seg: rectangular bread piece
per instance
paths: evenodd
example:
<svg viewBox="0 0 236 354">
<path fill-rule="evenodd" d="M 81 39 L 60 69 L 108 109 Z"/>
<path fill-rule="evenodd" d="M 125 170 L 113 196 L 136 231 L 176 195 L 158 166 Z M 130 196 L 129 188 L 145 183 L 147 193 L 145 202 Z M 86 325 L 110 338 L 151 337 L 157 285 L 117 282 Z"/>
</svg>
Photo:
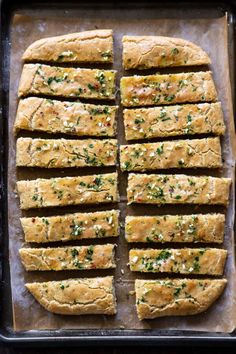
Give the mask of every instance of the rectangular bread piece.
<svg viewBox="0 0 236 354">
<path fill-rule="evenodd" d="M 124 36 L 122 40 L 123 44 L 123 66 L 126 70 L 133 69 L 143 69 L 165 67 L 169 67 L 199 65 L 207 65 L 212 62 L 206 52 L 202 48 L 191 42 L 183 39 L 158 36 Z"/>
<path fill-rule="evenodd" d="M 152 174 L 149 175 L 145 174 L 135 174 L 131 173 L 128 177 L 128 185 L 127 192 L 128 204 L 136 203 L 159 204 L 204 204 L 213 205 L 217 204 L 222 205 L 228 205 L 229 193 L 231 182 L 231 178 L 222 178 L 207 176 L 192 176 L 180 174 L 176 175 Z"/>
<path fill-rule="evenodd" d="M 175 279 L 145 280 L 137 279 L 135 281 L 136 305 L 137 313 L 140 320 L 147 319 L 152 319 L 165 316 L 182 316 L 199 314 L 205 311 L 217 300 L 224 290 L 227 283 L 227 279 Z"/>
<path fill-rule="evenodd" d="M 114 315 L 116 312 L 116 299 L 114 285 L 114 280 L 113 276 L 109 276 L 105 277 L 88 278 L 74 279 L 69 279 L 57 281 L 26 283 L 26 287 L 38 302 L 48 311 L 56 314 L 69 315 L 82 315 L 93 314 Z"/>
<path fill-rule="evenodd" d="M 17 188 L 20 199 L 20 205 L 21 209 L 39 208 L 46 207 L 71 205 L 109 203 L 119 201 L 117 183 L 117 173 L 110 173 L 106 174 L 71 177 L 63 177 L 47 179 L 26 180 L 18 181 L 17 184 Z"/>
<path fill-rule="evenodd" d="M 165 141 L 156 143 L 147 143 L 126 145 L 120 146 L 120 163 L 122 171 L 140 171 L 164 169 L 175 168 L 218 168 L 222 167 L 221 150 L 220 140 L 218 136 L 214 138 L 208 138 L 202 139 Z"/>
<path fill-rule="evenodd" d="M 138 76 L 122 77 L 120 85 L 121 93 L 121 99 L 123 106 L 128 107 L 168 104 L 179 103 L 217 101 L 217 92 L 213 81 L 211 72 L 188 72 L 190 73 L 162 74 L 143 76 Z"/>
<path fill-rule="evenodd" d="M 20 130 L 39 131 L 45 132 L 53 134 L 58 133 L 80 136 L 103 136 L 114 137 L 116 134 L 116 118 L 117 106 L 98 105 L 75 102 L 61 101 L 35 97 L 28 97 L 19 101 L 16 118 L 14 126 L 14 130 L 16 133 Z"/>
<path fill-rule="evenodd" d="M 81 98 L 102 99 L 115 100 L 115 78 L 116 72 L 113 70 L 90 69 L 66 67 L 58 67 L 41 64 L 25 64 L 23 68 L 18 91 L 18 96 L 22 97 L 30 95 L 42 95 L 51 96 L 68 97 Z"/>
<path fill-rule="evenodd" d="M 191 104 L 157 107 L 130 109 L 126 109 L 123 111 L 124 115 L 125 135 L 127 140 L 133 140 L 151 138 L 168 137 L 189 134 L 187 135 L 204 134 L 211 133 L 217 135 L 223 135 L 225 132 L 225 127 L 223 118 L 223 114 L 220 102 L 210 103 Z"/>
<path fill-rule="evenodd" d="M 196 214 L 194 215 L 175 215 L 153 216 L 127 216 L 125 223 L 125 237 L 128 242 L 154 242 L 158 243 L 171 242 L 175 242 L 216 243 L 220 244 L 223 243 L 224 235 L 225 218 L 224 214 Z"/>
<path fill-rule="evenodd" d="M 110 210 L 106 211 L 101 211 L 90 213 L 78 213 L 45 217 L 34 217 L 20 218 L 25 237 L 25 242 L 45 243 L 49 242 L 68 241 L 72 240 L 89 239 L 111 237 L 117 237 L 119 234 L 119 210 Z"/>
<path fill-rule="evenodd" d="M 96 140 L 94 139 L 79 140 L 57 139 L 44 139 L 18 138 L 16 145 L 16 165 L 19 166 L 33 167 L 48 168 L 57 168 L 99 166 L 112 166 L 116 165 L 117 159 L 117 139 Z"/>
<path fill-rule="evenodd" d="M 224 271 L 224 268 L 227 255 L 227 251 L 222 249 L 212 248 L 184 248 L 180 249 L 131 249 L 129 253 L 129 263 L 131 271 L 140 272 L 165 273 L 193 274 L 206 275 L 222 275 Z"/>
<path fill-rule="evenodd" d="M 69 34 L 41 39 L 34 42 L 27 48 L 23 55 L 22 59 L 27 62 L 32 61 L 42 62 L 69 63 L 113 63 L 113 31 L 108 29 L 109 30 L 95 30 Z"/>
<path fill-rule="evenodd" d="M 77 246 L 70 247 L 50 248 L 21 248 L 19 252 L 22 263 L 27 271 L 51 271 L 74 270 L 108 269 L 115 268 L 114 251 L 115 245 L 109 244 L 103 245 Z"/>
</svg>

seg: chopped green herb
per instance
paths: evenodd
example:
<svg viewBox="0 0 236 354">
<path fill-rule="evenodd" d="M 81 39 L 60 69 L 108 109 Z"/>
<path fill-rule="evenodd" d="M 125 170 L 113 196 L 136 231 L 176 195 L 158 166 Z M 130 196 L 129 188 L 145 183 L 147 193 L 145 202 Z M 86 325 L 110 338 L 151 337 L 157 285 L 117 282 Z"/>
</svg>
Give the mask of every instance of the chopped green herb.
<svg viewBox="0 0 236 354">
<path fill-rule="evenodd" d="M 51 104 L 54 105 L 54 101 L 51 99 L 47 99 L 46 101 Z"/>
<path fill-rule="evenodd" d="M 54 77 L 49 77 L 47 81 L 48 85 L 52 85 L 50 84 L 54 81 L 57 83 L 62 82 L 66 79 L 65 74 L 63 77 L 59 77 L 53 76 Z"/>
<path fill-rule="evenodd" d="M 171 255 L 172 254 L 170 250 L 166 249 L 164 249 L 164 251 L 163 249 L 157 257 L 156 256 L 156 261 L 159 262 L 161 262 L 169 258 Z"/>
<path fill-rule="evenodd" d="M 173 55 L 175 55 L 179 54 L 179 52 L 178 48 L 173 48 L 171 51 L 172 56 Z"/>
<path fill-rule="evenodd" d="M 170 96 L 166 95 L 165 100 L 168 102 L 170 102 L 174 100 L 175 99 L 175 95 L 173 93 L 172 95 L 168 95 Z"/>
<path fill-rule="evenodd" d="M 184 163 L 183 159 L 182 159 L 178 161 L 178 165 L 182 167 L 183 165 L 184 167 Z"/>
<path fill-rule="evenodd" d="M 103 60 L 107 60 L 112 57 L 111 51 L 110 52 L 109 50 L 104 52 L 100 55 L 105 59 Z"/>
<path fill-rule="evenodd" d="M 124 166 L 125 170 L 127 170 L 131 167 L 131 163 L 129 161 L 125 161 L 127 162 L 124 162 Z"/>
<path fill-rule="evenodd" d="M 98 187 L 102 185 L 102 180 L 101 176 L 99 176 L 95 178 L 95 183 Z"/>
<path fill-rule="evenodd" d="M 198 259 L 195 259 L 194 263 L 193 264 L 193 268 L 194 272 L 199 272 L 200 268 L 200 265 Z"/>
<path fill-rule="evenodd" d="M 136 124 L 140 124 L 145 122 L 145 120 L 143 118 L 141 119 L 136 118 L 134 122 Z"/>
<path fill-rule="evenodd" d="M 74 248 L 74 249 L 71 250 L 71 254 L 74 259 L 79 253 L 78 250 Z"/>
<path fill-rule="evenodd" d="M 87 85 L 91 92 L 92 91 L 96 90 L 96 87 L 89 83 L 88 85 Z"/>
<path fill-rule="evenodd" d="M 45 225 L 49 225 L 49 223 L 48 219 L 47 219 L 43 217 L 42 220 L 42 221 Z"/>
<path fill-rule="evenodd" d="M 99 82 L 101 85 L 105 83 L 105 76 L 103 72 L 99 72 L 99 73 L 96 77 Z"/>
<path fill-rule="evenodd" d="M 187 116 L 187 122 L 192 122 L 192 117 L 189 113 Z"/>
<path fill-rule="evenodd" d="M 162 143 L 161 146 L 157 148 L 157 150 L 156 151 L 159 156 L 162 154 L 163 154 L 164 150 L 164 146 Z"/>
<path fill-rule="evenodd" d="M 97 228 L 95 231 L 96 236 L 99 237 L 104 237 L 106 234 L 106 230 L 102 228 Z"/>
<path fill-rule="evenodd" d="M 76 224 L 74 220 L 73 221 L 72 225 L 70 225 L 71 230 L 72 228 L 71 235 L 74 236 L 80 236 L 83 232 L 84 229 L 83 228 L 81 225 L 82 225 L 82 223 L 78 224 Z"/>
<path fill-rule="evenodd" d="M 151 238 L 147 236 L 146 239 L 147 242 L 152 242 L 152 239 Z"/>
<path fill-rule="evenodd" d="M 93 246 L 89 246 L 87 250 L 87 254 L 86 257 L 90 262 L 92 260 L 92 256 L 94 252 L 93 250 Z"/>
<path fill-rule="evenodd" d="M 177 287 L 174 292 L 174 296 L 177 297 L 179 296 L 181 289 L 181 287 Z"/>
</svg>

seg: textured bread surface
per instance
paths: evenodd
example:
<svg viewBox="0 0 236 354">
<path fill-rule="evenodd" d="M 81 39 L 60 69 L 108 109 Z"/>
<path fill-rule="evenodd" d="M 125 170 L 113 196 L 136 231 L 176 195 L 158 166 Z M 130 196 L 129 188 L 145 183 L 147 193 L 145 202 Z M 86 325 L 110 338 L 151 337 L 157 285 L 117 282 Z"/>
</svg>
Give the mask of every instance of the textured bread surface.
<svg viewBox="0 0 236 354">
<path fill-rule="evenodd" d="M 119 210 L 110 210 L 108 211 L 101 211 L 90 213 L 78 213 L 44 217 L 25 217 L 20 219 L 26 242 L 45 243 L 50 242 L 65 241 L 96 238 L 115 237 L 119 235 Z"/>
<path fill-rule="evenodd" d="M 124 36 L 122 41 L 123 43 L 123 66 L 126 70 L 131 69 L 143 69 L 163 67 L 189 66 L 194 65 L 206 65 L 212 63 L 206 52 L 202 48 L 191 42 L 183 39 L 157 36 Z"/>
<path fill-rule="evenodd" d="M 166 105 L 176 103 L 180 103 L 213 102 L 217 100 L 217 92 L 213 81 L 211 72 L 190 72 L 188 73 L 166 74 L 161 74 L 142 76 L 137 76 L 139 75 L 122 77 L 120 82 L 121 96 L 121 101 L 124 107 L 129 107 L 155 105 Z"/>
<path fill-rule="evenodd" d="M 58 133 L 80 136 L 103 136 L 114 137 L 116 134 L 116 119 L 117 106 L 113 106 L 88 104 L 77 102 L 72 102 L 55 100 L 36 97 L 28 97 L 19 101 L 14 127 L 15 133 L 20 130 L 39 131 L 53 134 Z"/>
<path fill-rule="evenodd" d="M 51 66 L 42 64 L 25 64 L 22 71 L 18 92 L 18 96 L 22 97 L 30 95 L 39 95 L 78 98 L 105 99 L 114 100 L 115 96 L 115 78 L 116 72 L 112 70 L 86 69 L 82 68 L 62 67 Z"/>
<path fill-rule="evenodd" d="M 154 242 L 158 243 L 171 242 L 192 242 L 199 243 L 197 242 L 208 243 L 222 243 L 224 238 L 224 232 L 225 218 L 224 214 L 195 214 L 193 215 L 175 215 L 153 216 L 127 216 L 125 222 L 125 237 L 128 242 Z"/>
<path fill-rule="evenodd" d="M 54 178 L 48 179 L 25 180 L 17 182 L 17 188 L 20 199 L 20 205 L 21 209 L 25 209 L 46 207 L 59 206 L 83 204 L 92 204 L 118 202 L 119 196 L 118 198 L 117 181 L 117 173 L 110 173 L 106 174 L 71 177 Z"/>
<path fill-rule="evenodd" d="M 116 312 L 116 300 L 113 282 L 113 276 L 109 276 L 105 277 L 73 279 L 68 279 L 60 281 L 53 281 L 38 283 L 38 282 L 26 284 L 26 287 L 39 303 L 48 311 L 56 314 L 69 315 L 103 314 L 108 315 L 114 315 Z"/>
<path fill-rule="evenodd" d="M 227 251 L 222 249 L 214 248 L 183 248 L 181 249 L 131 249 L 129 253 L 129 262 L 131 271 L 141 272 L 164 273 L 196 274 L 203 275 L 223 275 L 224 267 L 227 255 Z"/>
<path fill-rule="evenodd" d="M 132 140 L 152 138 L 166 137 L 182 135 L 209 134 L 210 133 L 217 135 L 223 135 L 225 132 L 225 126 L 223 118 L 223 114 L 220 102 L 214 103 L 207 103 L 191 104 L 177 105 L 158 107 L 127 109 L 123 111 L 124 116 L 125 134 L 127 140 Z"/>
<path fill-rule="evenodd" d="M 100 245 L 80 246 L 53 248 L 21 248 L 19 251 L 22 263 L 27 271 L 48 271 L 77 270 L 104 269 L 115 268 L 114 251 L 115 245 L 109 244 Z"/>
<path fill-rule="evenodd" d="M 135 281 L 136 305 L 138 316 L 140 320 L 166 316 L 181 316 L 198 314 L 205 311 L 217 300 L 224 290 L 227 283 L 227 279 L 175 279 L 153 280 L 141 280 L 139 279 Z"/>
<path fill-rule="evenodd" d="M 18 138 L 16 146 L 16 165 L 19 166 L 49 168 L 85 167 L 112 166 L 116 165 L 117 157 L 117 139 L 101 140 L 90 139 L 82 140 L 56 139 L 44 139 Z"/>
<path fill-rule="evenodd" d="M 217 204 L 222 205 L 227 205 L 229 198 L 229 191 L 231 183 L 231 178 L 222 178 L 207 176 L 192 176 L 180 174 L 176 175 L 152 174 L 149 175 L 145 174 L 135 174 L 131 173 L 128 177 L 128 181 L 127 196 L 129 204 L 136 203 L 159 204 L 204 204 L 213 205 Z"/>
<path fill-rule="evenodd" d="M 68 34 L 54 37 L 44 38 L 36 41 L 29 46 L 24 53 L 22 59 L 27 62 L 34 61 L 42 61 L 60 63 L 113 63 L 113 31 L 108 29 L 109 30 L 94 30 Z"/>
<path fill-rule="evenodd" d="M 217 136 L 216 138 L 211 138 L 187 140 L 166 141 L 159 143 L 144 143 L 140 144 L 124 145 L 120 147 L 120 159 L 121 169 L 124 171 L 139 171 L 174 168 L 218 168 L 222 167 L 221 150 L 220 140 Z"/>
</svg>

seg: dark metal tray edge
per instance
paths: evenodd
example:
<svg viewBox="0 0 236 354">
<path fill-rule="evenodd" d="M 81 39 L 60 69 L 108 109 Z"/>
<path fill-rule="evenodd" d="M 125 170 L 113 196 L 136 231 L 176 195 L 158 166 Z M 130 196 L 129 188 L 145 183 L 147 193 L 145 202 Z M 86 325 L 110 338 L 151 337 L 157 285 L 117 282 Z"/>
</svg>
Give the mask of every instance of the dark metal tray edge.
<svg viewBox="0 0 236 354">
<path fill-rule="evenodd" d="M 8 235 L 7 214 L 7 144 L 3 144 L 8 141 L 6 121 L 8 114 L 9 63 L 7 59 L 10 48 L 9 44 L 9 28 L 11 11 L 14 6 L 23 7 L 22 3 L 15 1 L 0 0 L 0 21 L 1 51 L 0 64 L 1 68 L 0 83 L 0 179 L 0 198 L 1 202 L 0 209 L 0 302 L 1 319 L 0 326 L 0 341 L 14 345 L 23 345 L 40 343 L 40 345 L 54 345 L 58 346 L 62 344 L 73 345 L 85 345 L 89 346 L 100 345 L 152 345 L 156 344 L 166 346 L 171 346 L 194 345 L 198 346 L 205 345 L 231 345 L 236 342 L 236 330 L 231 334 L 219 333 L 179 331 L 158 331 L 158 335 L 153 335 L 153 330 L 83 330 L 78 331 L 74 330 L 56 331 L 41 331 L 39 336 L 38 331 L 16 332 L 12 330 L 9 324 L 13 321 L 3 304 L 8 303 L 8 308 L 12 308 L 11 307 L 10 274 L 8 258 L 8 241 L 4 235 Z M 203 6 L 212 6 L 212 3 L 228 12 L 234 33 L 235 29 L 234 15 L 236 19 L 236 0 L 231 1 L 217 2 L 210 1 Z M 233 94 L 234 96 L 235 77 L 234 70 L 232 70 L 231 75 Z M 230 55 L 234 55 L 235 49 L 234 42 L 230 44 Z M 180 5 L 194 5 L 190 1 L 179 1 Z M 27 0 L 23 3 L 27 4 L 31 2 Z"/>
</svg>

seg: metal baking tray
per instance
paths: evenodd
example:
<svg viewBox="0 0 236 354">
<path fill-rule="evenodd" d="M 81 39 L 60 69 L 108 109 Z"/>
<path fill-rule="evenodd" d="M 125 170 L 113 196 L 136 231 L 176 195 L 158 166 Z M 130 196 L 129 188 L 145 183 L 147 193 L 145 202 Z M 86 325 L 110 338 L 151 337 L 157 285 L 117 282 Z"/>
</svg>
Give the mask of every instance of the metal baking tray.
<svg viewBox="0 0 236 354">
<path fill-rule="evenodd" d="M 13 319 L 12 312 L 10 278 L 8 250 L 7 199 L 7 158 L 8 140 L 7 125 L 9 90 L 9 77 L 10 41 L 9 37 L 12 14 L 17 9 L 46 9 L 74 7 L 90 8 L 94 9 L 104 7 L 112 9 L 122 9 L 128 12 L 133 6 L 161 10 L 162 16 L 169 8 L 176 9 L 176 18 L 180 15 L 195 18 L 222 16 L 227 12 L 228 18 L 229 40 L 230 72 L 233 95 L 233 103 L 235 103 L 235 73 L 234 69 L 235 53 L 236 0 L 217 2 L 194 2 L 188 1 L 182 2 L 178 1 L 164 4 L 158 1 L 109 1 L 98 2 L 94 1 L 62 1 L 58 0 L 53 2 L 40 0 L 34 2 L 27 0 L 19 3 L 15 0 L 0 0 L 1 8 L 1 54 L 0 63 L 1 67 L 0 84 L 0 158 L 1 188 L 0 225 L 0 319 L 0 340 L 13 344 L 31 344 L 39 343 L 43 345 L 59 345 L 63 344 L 72 345 L 150 345 L 156 344 L 163 345 L 197 345 L 208 344 L 231 345 L 236 342 L 236 331 L 230 334 L 186 331 L 160 330 L 84 330 L 36 331 L 14 332 L 12 323 Z"/>
</svg>

